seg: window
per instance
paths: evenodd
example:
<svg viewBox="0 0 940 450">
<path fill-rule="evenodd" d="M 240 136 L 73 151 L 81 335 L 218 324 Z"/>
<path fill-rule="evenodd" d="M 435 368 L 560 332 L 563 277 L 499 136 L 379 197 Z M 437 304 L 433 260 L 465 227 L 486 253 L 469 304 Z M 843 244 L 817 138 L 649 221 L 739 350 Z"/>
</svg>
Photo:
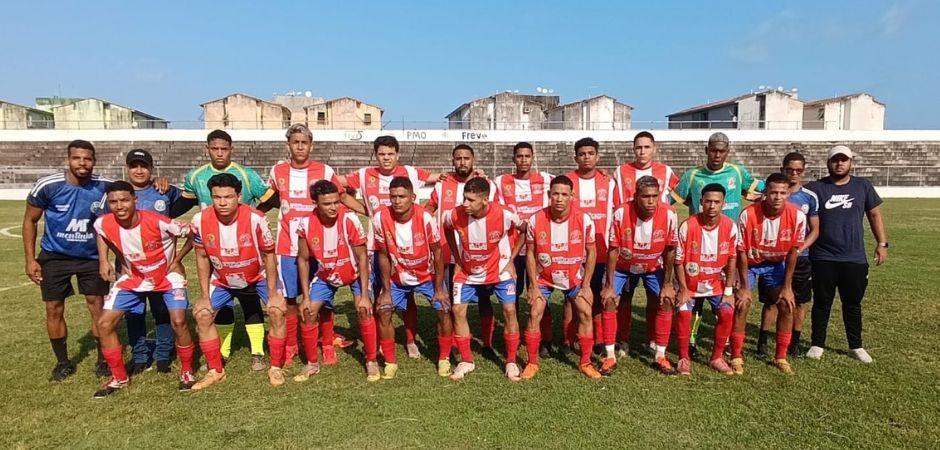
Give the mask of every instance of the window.
<svg viewBox="0 0 940 450">
<path fill-rule="evenodd" d="M 370 113 L 365 113 L 364 116 L 363 121 L 364 125 L 368 125 L 367 126 L 372 124 L 372 114 Z"/>
<path fill-rule="evenodd" d="M 317 121 L 318 125 L 325 125 L 326 123 L 326 113 L 321 111 L 322 112 L 317 112 Z"/>
</svg>

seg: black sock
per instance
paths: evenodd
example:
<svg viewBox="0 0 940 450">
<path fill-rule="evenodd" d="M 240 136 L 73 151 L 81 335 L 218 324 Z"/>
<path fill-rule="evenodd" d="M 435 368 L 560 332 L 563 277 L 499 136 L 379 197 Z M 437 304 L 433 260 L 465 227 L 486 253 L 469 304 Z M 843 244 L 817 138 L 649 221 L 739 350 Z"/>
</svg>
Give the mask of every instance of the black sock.
<svg viewBox="0 0 940 450">
<path fill-rule="evenodd" d="M 60 338 L 51 338 L 50 341 L 52 348 L 58 363 L 69 362 L 67 347 L 67 337 Z"/>
<path fill-rule="evenodd" d="M 765 347 L 767 343 L 769 332 L 768 330 L 760 330 L 759 333 L 757 344 L 758 347 Z"/>
<path fill-rule="evenodd" d="M 798 348 L 800 344 L 798 343 L 800 342 L 801 330 L 792 330 L 791 339 L 788 350 L 792 350 Z"/>
</svg>

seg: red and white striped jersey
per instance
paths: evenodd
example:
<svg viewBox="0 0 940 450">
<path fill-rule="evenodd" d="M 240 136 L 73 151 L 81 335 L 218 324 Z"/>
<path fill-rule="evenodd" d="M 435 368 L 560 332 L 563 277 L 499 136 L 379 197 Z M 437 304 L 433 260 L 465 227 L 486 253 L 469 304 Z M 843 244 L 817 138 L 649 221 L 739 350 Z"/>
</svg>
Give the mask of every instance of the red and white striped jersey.
<svg viewBox="0 0 940 450">
<path fill-rule="evenodd" d="M 686 284 L 693 297 L 706 297 L 722 295 L 726 284 L 724 269 L 741 241 L 736 224 L 729 218 L 723 215 L 719 215 L 719 223 L 711 228 L 706 228 L 700 223 L 701 215 L 697 214 L 692 216 L 680 225 L 678 232 L 679 243 L 676 254 L 676 263 L 685 263 L 685 275 Z"/>
<path fill-rule="evenodd" d="M 587 254 L 587 246 L 593 246 L 595 237 L 593 222 L 587 214 L 574 207 L 570 211 L 568 217 L 559 222 L 552 219 L 550 208 L 544 208 L 529 217 L 526 235 L 527 245 L 534 245 L 539 276 L 537 283 L 542 286 L 565 290 L 571 289 L 581 284 L 584 276 L 584 265 Z"/>
<path fill-rule="evenodd" d="M 346 175 L 346 181 L 348 186 L 358 191 L 363 198 L 369 217 L 373 216 L 381 206 L 390 206 L 389 186 L 393 178 L 403 176 L 410 179 L 416 192 L 430 178 L 430 171 L 408 165 L 397 165 L 390 174 L 382 174 L 377 167 L 367 167 L 359 169 Z"/>
<path fill-rule="evenodd" d="M 196 247 L 204 249 L 213 267 L 210 283 L 219 287 L 240 289 L 263 280 L 265 276 L 264 264 L 261 253 L 270 253 L 275 251 L 275 241 L 264 214 L 242 203 L 238 208 L 235 220 L 230 224 L 221 224 L 213 207 L 208 207 L 195 214 L 192 220 L 193 242 Z"/>
<path fill-rule="evenodd" d="M 464 201 L 463 196 L 464 188 L 466 181 L 460 181 L 455 175 L 450 175 L 443 181 L 439 181 L 435 184 L 430 196 L 428 204 L 428 208 L 436 208 L 435 213 L 435 217 L 443 232 L 443 218 Z M 442 259 L 451 264 L 455 263 L 453 256 L 446 239 L 442 239 Z M 488 199 L 491 203 L 496 199 L 496 185 L 490 180 L 488 180 L 490 184 L 490 193 Z"/>
<path fill-rule="evenodd" d="M 644 220 L 637 215 L 635 202 L 631 201 L 625 203 L 614 212 L 610 233 L 609 248 L 618 250 L 617 269 L 636 274 L 642 274 L 657 271 L 663 267 L 663 260 L 662 256 L 667 247 L 675 247 L 678 243 L 678 219 L 675 210 L 670 206 L 663 204 L 658 205 L 651 218 Z"/>
<path fill-rule="evenodd" d="M 643 176 L 652 176 L 659 182 L 660 196 L 662 202 L 669 203 L 670 192 L 678 185 L 679 179 L 668 165 L 659 162 L 653 161 L 650 166 L 644 169 L 637 168 L 632 162 L 623 164 L 618 168 L 615 174 L 615 181 L 619 189 L 620 200 L 623 202 L 633 201 L 636 181 Z"/>
<path fill-rule="evenodd" d="M 549 205 L 549 191 L 552 175 L 545 172 L 530 171 L 526 178 L 519 178 L 512 174 L 501 175 L 495 179 L 496 191 L 496 198 L 511 211 L 517 214 L 523 221 Z"/>
<path fill-rule="evenodd" d="M 119 252 L 129 270 L 115 285 L 120 289 L 139 292 L 154 292 L 167 291 L 177 288 L 167 278 L 169 266 L 175 255 L 176 238 L 187 235 L 189 229 L 187 225 L 157 213 L 144 210 L 138 210 L 139 223 L 131 228 L 125 228 L 119 225 L 114 214 L 110 213 L 98 218 L 94 223 L 95 231 Z"/>
<path fill-rule="evenodd" d="M 742 211 L 738 224 L 742 236 L 738 251 L 744 252 L 747 256 L 749 265 L 755 265 L 764 262 L 779 262 L 784 260 L 791 249 L 801 247 L 804 241 L 806 225 L 806 215 L 793 204 L 786 202 L 780 215 L 775 217 L 765 216 L 762 206 L 762 202 L 758 202 L 750 205 Z"/>
<path fill-rule="evenodd" d="M 311 214 L 316 207 L 310 196 L 310 186 L 323 179 L 331 181 L 340 189 L 340 181 L 332 167 L 318 161 L 310 160 L 306 168 L 294 168 L 288 160 L 277 162 L 271 169 L 268 182 L 269 187 L 277 192 L 280 202 L 277 237 L 276 254 L 288 256 L 297 256 L 297 224 L 301 217 Z"/>
<path fill-rule="evenodd" d="M 375 231 L 375 241 L 376 249 L 386 248 L 393 264 L 391 280 L 399 285 L 408 286 L 415 286 L 432 280 L 433 260 L 430 244 L 440 244 L 441 238 L 439 228 L 431 214 L 418 204 L 414 204 L 411 217 L 405 222 L 397 221 L 392 210 L 386 207 L 381 208 L 372 219 L 372 226 Z"/>
<path fill-rule="evenodd" d="M 614 208 L 619 205 L 620 201 L 615 181 L 610 177 L 598 172 L 591 178 L 581 178 L 576 171 L 572 171 L 565 175 L 572 180 L 574 185 L 573 194 L 575 204 L 590 216 L 593 221 L 596 235 L 595 242 L 597 255 L 606 255 L 609 232 L 610 221 Z M 603 256 L 598 261 L 603 264 Z"/>
<path fill-rule="evenodd" d="M 310 215 L 303 219 L 298 228 L 298 235 L 305 240 L 310 256 L 318 262 L 318 269 L 316 277 L 333 286 L 351 285 L 359 276 L 356 257 L 351 247 L 366 245 L 366 235 L 362 225 L 355 213 L 345 208 L 341 208 L 335 223 L 328 227 L 323 224 L 316 213 Z"/>
<path fill-rule="evenodd" d="M 512 252 L 511 237 L 521 223 L 518 216 L 497 203 L 491 202 L 486 216 L 478 219 L 471 217 L 464 206 L 459 206 L 443 216 L 444 232 L 454 232 L 457 248 L 454 256 L 461 270 L 455 274 L 453 282 L 475 285 L 492 284 L 511 279 L 511 275 L 504 270 L 511 261 Z"/>
</svg>

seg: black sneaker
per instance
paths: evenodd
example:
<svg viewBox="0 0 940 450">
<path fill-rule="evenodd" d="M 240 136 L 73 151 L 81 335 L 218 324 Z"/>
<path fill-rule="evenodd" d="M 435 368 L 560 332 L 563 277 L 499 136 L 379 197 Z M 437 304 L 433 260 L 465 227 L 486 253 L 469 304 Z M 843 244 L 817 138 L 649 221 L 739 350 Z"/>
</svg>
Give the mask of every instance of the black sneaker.
<svg viewBox="0 0 940 450">
<path fill-rule="evenodd" d="M 166 374 L 171 372 L 171 362 L 167 360 L 158 360 L 156 363 L 156 369 L 158 373 Z"/>
<path fill-rule="evenodd" d="M 103 384 L 99 390 L 95 392 L 93 398 L 103 398 L 116 392 L 126 387 L 129 383 L 129 379 L 121 380 L 116 380 L 112 378 Z"/>
<path fill-rule="evenodd" d="M 698 355 L 698 351 L 697 346 L 694 342 L 689 344 L 689 349 L 690 357 L 694 358 Z"/>
<path fill-rule="evenodd" d="M 75 373 L 76 369 L 74 365 L 70 361 L 58 362 L 52 371 L 50 381 L 59 382 L 63 381 L 69 376 Z"/>
<path fill-rule="evenodd" d="M 132 376 L 140 374 L 144 372 L 149 369 L 149 364 L 145 363 L 136 362 L 132 362 L 127 369 L 128 374 Z"/>
<path fill-rule="evenodd" d="M 551 348 L 550 350 L 551 344 L 549 343 L 543 342 L 540 344 L 539 351 L 539 357 L 542 358 L 549 358 L 551 355 Z"/>
<path fill-rule="evenodd" d="M 595 344 L 592 349 L 592 356 L 595 358 L 601 358 L 601 356 L 605 354 L 605 350 L 604 345 L 600 344 Z"/>
<path fill-rule="evenodd" d="M 763 343 L 758 343 L 756 349 L 756 354 L 759 358 L 764 359 L 768 358 L 767 357 L 767 346 L 766 342 L 761 342 Z"/>
<path fill-rule="evenodd" d="M 108 362 L 102 361 L 98 361 L 96 365 L 96 369 L 95 370 L 96 376 L 101 377 L 111 377 L 111 372 L 110 368 L 107 363 Z"/>
<path fill-rule="evenodd" d="M 790 345 L 788 349 L 788 354 L 790 357 L 801 358 L 805 358 L 807 349 L 802 345 L 798 342 L 795 342 Z"/>
<path fill-rule="evenodd" d="M 193 386 L 196 382 L 195 378 L 192 373 L 188 372 L 184 372 L 186 373 L 181 374 L 178 388 L 180 392 L 187 392 L 191 390 Z"/>
</svg>

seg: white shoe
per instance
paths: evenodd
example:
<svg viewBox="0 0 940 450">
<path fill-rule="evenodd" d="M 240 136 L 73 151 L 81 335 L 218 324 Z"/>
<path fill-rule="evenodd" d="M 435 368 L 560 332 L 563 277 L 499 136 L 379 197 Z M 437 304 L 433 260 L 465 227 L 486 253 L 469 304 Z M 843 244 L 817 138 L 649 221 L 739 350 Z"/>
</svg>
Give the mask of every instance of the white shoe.
<svg viewBox="0 0 940 450">
<path fill-rule="evenodd" d="M 655 341 L 651 341 L 648 343 L 648 347 L 651 352 L 651 353 L 655 354 L 656 352 L 656 345 Z"/>
<path fill-rule="evenodd" d="M 873 361 L 872 357 L 868 353 L 864 348 L 859 348 L 855 349 L 851 349 L 853 356 L 860 361 L 864 363 L 872 363 Z"/>
<path fill-rule="evenodd" d="M 825 350 L 821 347 L 815 346 L 811 346 L 807 352 L 806 357 L 817 360 L 821 359 L 821 357 Z"/>
<path fill-rule="evenodd" d="M 451 380 L 459 380 L 463 379 L 466 375 L 475 370 L 475 364 L 468 362 L 460 362 L 454 370 L 450 376 Z"/>
<path fill-rule="evenodd" d="M 515 363 L 507 363 L 505 369 L 505 373 L 508 379 L 512 381 L 520 381 L 521 379 L 520 372 L 521 374 L 520 367 Z"/>
<path fill-rule="evenodd" d="M 413 342 L 407 344 L 406 347 L 407 353 L 409 358 L 416 359 L 420 359 L 421 355 L 418 346 Z"/>
</svg>

